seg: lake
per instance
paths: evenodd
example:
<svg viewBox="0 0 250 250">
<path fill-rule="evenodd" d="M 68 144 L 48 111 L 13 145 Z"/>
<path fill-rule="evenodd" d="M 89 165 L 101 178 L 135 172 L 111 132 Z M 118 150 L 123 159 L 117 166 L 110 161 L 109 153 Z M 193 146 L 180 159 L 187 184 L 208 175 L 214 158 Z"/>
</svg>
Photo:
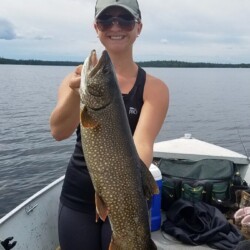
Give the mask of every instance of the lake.
<svg viewBox="0 0 250 250">
<path fill-rule="evenodd" d="M 75 135 L 65 141 L 57 142 L 50 136 L 49 121 L 49 116 L 56 103 L 57 91 L 60 84 L 65 75 L 72 71 L 75 67 L 51 66 L 0 65 L 0 129 L 1 133 L 0 142 L 0 218 L 8 212 L 37 191 L 65 173 L 66 167 L 74 147 Z M 250 69 L 234 68 L 230 69 L 202 68 L 146 68 L 147 72 L 156 76 L 168 84 L 170 91 L 170 105 L 168 114 L 164 124 L 158 136 L 157 141 L 181 137 L 186 133 L 191 133 L 195 138 L 219 145 L 243 154 L 250 154 Z"/>
</svg>

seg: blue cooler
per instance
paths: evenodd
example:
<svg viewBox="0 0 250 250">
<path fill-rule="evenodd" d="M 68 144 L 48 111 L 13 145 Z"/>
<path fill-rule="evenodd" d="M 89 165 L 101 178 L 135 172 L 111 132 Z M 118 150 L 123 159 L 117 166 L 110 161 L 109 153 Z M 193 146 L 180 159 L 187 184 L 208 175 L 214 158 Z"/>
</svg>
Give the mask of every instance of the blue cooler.
<svg viewBox="0 0 250 250">
<path fill-rule="evenodd" d="M 159 188 L 160 192 L 160 193 L 153 196 L 152 198 L 151 213 L 150 218 L 151 216 L 151 232 L 159 230 L 161 226 L 161 199 L 162 181 L 162 177 L 161 173 L 159 169 L 156 165 L 152 164 L 151 165 L 149 169 L 153 176 Z"/>
</svg>

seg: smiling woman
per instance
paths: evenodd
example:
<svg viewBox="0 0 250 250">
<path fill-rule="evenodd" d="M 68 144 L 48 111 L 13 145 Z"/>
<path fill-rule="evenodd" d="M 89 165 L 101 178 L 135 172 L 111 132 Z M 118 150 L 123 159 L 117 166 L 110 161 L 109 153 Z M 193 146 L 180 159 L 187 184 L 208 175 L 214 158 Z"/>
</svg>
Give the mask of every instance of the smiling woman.
<svg viewBox="0 0 250 250">
<path fill-rule="evenodd" d="M 80 128 L 79 124 L 80 100 L 78 89 L 80 86 L 81 72 L 88 72 L 88 64 L 79 67 L 65 78 L 59 89 L 58 102 L 51 115 L 50 122 L 51 132 L 56 140 L 62 140 L 67 138 L 76 130 L 77 139 L 75 149 L 69 162 L 61 194 L 61 200 L 59 219 L 59 238 L 62 249 L 67 250 L 90 249 L 95 250 L 108 249 L 110 244 L 120 249 L 140 249 L 151 250 L 156 248 L 152 241 L 139 240 L 135 235 L 141 235 L 140 229 L 136 234 L 130 235 L 120 231 L 111 238 L 111 226 L 108 218 L 104 221 L 99 219 L 96 224 L 96 203 L 99 208 L 100 202 L 107 208 L 104 193 L 93 187 L 92 181 L 96 183 L 90 177 L 88 164 L 85 159 L 87 159 L 87 152 L 83 148 Z M 119 91 L 122 93 L 124 107 L 121 112 L 126 111 L 125 116 L 128 120 L 133 139 L 137 153 L 134 158 L 141 159 L 143 171 L 149 171 L 144 168 L 151 166 L 154 141 L 160 130 L 167 112 L 169 99 L 168 94 L 168 89 L 165 83 L 153 76 L 148 74 L 133 61 L 133 46 L 142 29 L 141 14 L 137 0 L 97 0 L 95 8 L 95 14 L 94 27 L 100 41 L 107 51 L 115 72 Z M 122 168 L 121 164 L 112 164 L 105 157 L 101 159 L 99 169 L 105 168 L 104 173 L 110 175 L 116 169 Z M 89 74 L 90 78 L 100 67 L 99 62 L 95 68 L 96 61 L 91 63 L 94 70 Z M 132 194 L 126 194 L 127 204 L 131 204 Z M 148 218 L 143 230 L 149 232 Z M 85 120 L 89 115 L 81 116 L 81 125 Z M 105 72 L 100 70 L 104 82 L 106 76 Z M 143 204 L 147 211 L 146 200 L 143 195 Z M 120 182 L 124 183 L 123 188 L 127 182 L 122 176 Z M 84 74 L 82 78 L 84 83 L 88 75 Z M 96 57 L 96 53 L 93 50 L 91 58 Z M 130 241 L 133 247 L 125 247 Z M 146 247 L 138 248 L 139 243 Z M 82 105 L 86 105 L 85 101 L 81 99 Z M 102 68 L 107 71 L 107 64 Z M 111 215 L 112 207 L 107 212 Z M 140 178 L 140 175 L 136 174 L 135 178 Z M 105 146 L 105 139 L 102 147 L 109 148 Z M 125 193 L 130 189 L 125 187 Z M 118 235 L 124 235 L 121 240 Z M 122 203 L 116 202 L 117 207 Z M 104 62 L 100 58 L 100 64 Z M 142 189 L 141 185 L 137 192 Z M 114 158 L 119 156 L 114 154 Z M 117 150 L 117 146 L 113 151 Z M 99 153 L 97 157 L 101 157 Z"/>
</svg>

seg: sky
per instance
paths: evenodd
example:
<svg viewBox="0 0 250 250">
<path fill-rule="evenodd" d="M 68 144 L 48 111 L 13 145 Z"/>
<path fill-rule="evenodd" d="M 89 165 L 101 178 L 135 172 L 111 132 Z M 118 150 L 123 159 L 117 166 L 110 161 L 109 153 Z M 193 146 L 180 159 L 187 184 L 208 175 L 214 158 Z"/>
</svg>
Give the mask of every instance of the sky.
<svg viewBox="0 0 250 250">
<path fill-rule="evenodd" d="M 190 62 L 235 63 L 250 63 L 250 0 L 138 0 L 142 14 L 143 29 L 134 46 L 134 59 L 138 61 L 161 60 L 174 60 Z M 0 0 L 0 57 L 16 59 L 30 59 L 76 61 L 83 61 L 92 49 L 96 49 L 99 54 L 104 49 L 100 43 L 93 27 L 95 0 Z"/>
</svg>

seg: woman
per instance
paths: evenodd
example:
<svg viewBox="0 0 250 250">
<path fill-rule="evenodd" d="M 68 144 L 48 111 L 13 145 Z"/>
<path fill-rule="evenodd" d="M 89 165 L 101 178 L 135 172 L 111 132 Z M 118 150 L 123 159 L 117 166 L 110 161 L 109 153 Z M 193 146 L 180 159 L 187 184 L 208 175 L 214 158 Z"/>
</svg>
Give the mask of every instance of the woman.
<svg viewBox="0 0 250 250">
<path fill-rule="evenodd" d="M 152 162 L 153 150 L 153 143 L 163 123 L 168 109 L 169 95 L 167 86 L 160 80 L 148 74 L 133 61 L 133 45 L 142 30 L 141 15 L 138 4 L 136 0 L 122 0 L 118 1 L 104 0 L 97 0 L 95 10 L 95 18 L 94 27 L 98 36 L 100 41 L 108 52 L 114 66 L 119 86 L 122 94 L 135 144 L 139 155 L 148 168 Z M 75 71 L 67 76 L 63 81 L 59 89 L 58 100 L 57 104 L 51 115 L 50 124 L 52 136 L 57 140 L 62 140 L 68 138 L 76 130 L 77 137 L 75 149 L 69 162 L 65 177 L 60 200 L 61 201 L 59 213 L 59 239 L 62 250 L 76 250 L 81 249 L 93 250 L 108 249 L 111 238 L 111 228 L 108 220 L 95 222 L 95 216 L 94 189 L 86 165 L 82 150 L 79 124 L 80 104 L 80 100 L 78 90 L 80 83 L 80 79 L 81 65 Z"/>
</svg>

